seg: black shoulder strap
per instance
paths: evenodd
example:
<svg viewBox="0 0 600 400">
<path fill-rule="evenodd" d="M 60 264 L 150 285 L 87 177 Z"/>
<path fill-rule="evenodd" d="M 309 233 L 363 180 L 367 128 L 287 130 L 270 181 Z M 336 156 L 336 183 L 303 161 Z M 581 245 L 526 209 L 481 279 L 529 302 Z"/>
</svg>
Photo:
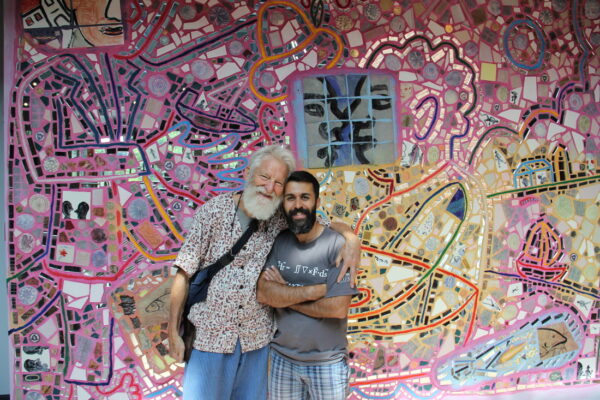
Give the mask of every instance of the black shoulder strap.
<svg viewBox="0 0 600 400">
<path fill-rule="evenodd" d="M 252 234 L 258 229 L 258 219 L 252 219 L 249 224 L 248 228 L 236 242 L 230 251 L 223 254 L 215 264 L 220 264 L 219 270 L 223 267 L 227 265 L 232 262 L 235 257 L 246 243 L 249 239 Z"/>
<path fill-rule="evenodd" d="M 249 224 L 248 228 L 246 230 L 233 246 L 231 250 L 222 255 L 216 262 L 201 270 L 200 267 L 191 279 L 188 296 L 186 303 L 185 316 L 193 304 L 206 299 L 208 288 L 213 277 L 223 268 L 232 262 L 235 257 L 246 243 L 254 232 L 258 230 L 258 220 L 252 219 Z"/>
</svg>

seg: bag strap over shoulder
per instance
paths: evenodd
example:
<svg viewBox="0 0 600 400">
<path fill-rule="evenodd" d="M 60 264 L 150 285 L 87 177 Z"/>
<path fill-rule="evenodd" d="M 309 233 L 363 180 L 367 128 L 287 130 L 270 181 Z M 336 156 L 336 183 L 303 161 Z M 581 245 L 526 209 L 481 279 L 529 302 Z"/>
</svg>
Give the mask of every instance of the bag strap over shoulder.
<svg viewBox="0 0 600 400">
<path fill-rule="evenodd" d="M 190 285 L 185 309 L 187 314 L 192 305 L 205 300 L 207 295 L 209 285 L 213 277 L 223 268 L 232 262 L 235 257 L 246 243 L 254 232 L 257 231 L 259 223 L 257 219 L 252 219 L 249 224 L 248 228 L 236 242 L 230 250 L 225 253 L 213 264 L 203 269 L 198 268 L 198 271 L 194 274 L 190 280 Z"/>
</svg>

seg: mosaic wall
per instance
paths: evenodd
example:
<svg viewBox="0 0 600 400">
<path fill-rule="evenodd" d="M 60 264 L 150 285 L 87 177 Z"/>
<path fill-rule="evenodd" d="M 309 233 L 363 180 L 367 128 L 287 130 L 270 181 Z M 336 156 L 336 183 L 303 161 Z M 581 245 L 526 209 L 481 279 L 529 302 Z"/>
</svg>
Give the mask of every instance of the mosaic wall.
<svg viewBox="0 0 600 400">
<path fill-rule="evenodd" d="M 197 207 L 216 194 L 240 189 L 249 154 L 268 143 L 288 143 L 322 181 L 323 214 L 350 223 L 362 240 L 364 250 L 359 273 L 360 294 L 352 305 L 349 328 L 352 399 L 438 399 L 475 394 L 492 396 L 527 389 L 545 390 L 599 385 L 600 147 L 600 2 L 552 0 L 366 0 L 230 1 L 156 0 L 30 0 L 17 2 L 19 27 L 14 56 L 16 70 L 10 104 L 8 143 L 8 289 L 10 338 L 14 355 L 14 399 L 170 399 L 180 397 L 182 367 L 168 356 L 166 333 L 171 266 Z"/>
</svg>

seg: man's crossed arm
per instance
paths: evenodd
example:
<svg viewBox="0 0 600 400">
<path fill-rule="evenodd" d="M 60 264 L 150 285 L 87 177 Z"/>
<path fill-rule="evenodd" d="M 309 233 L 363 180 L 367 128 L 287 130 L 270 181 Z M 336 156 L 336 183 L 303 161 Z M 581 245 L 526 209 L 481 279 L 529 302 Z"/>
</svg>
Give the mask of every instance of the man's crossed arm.
<svg viewBox="0 0 600 400">
<path fill-rule="evenodd" d="M 288 286 L 276 267 L 271 266 L 264 270 L 260 276 L 257 285 L 257 301 L 275 308 L 283 308 L 288 307 L 311 317 L 318 318 L 335 318 L 342 319 L 347 317 L 348 310 L 351 300 L 351 296 L 340 296 L 325 298 L 327 292 L 327 288 L 325 284 L 302 286 Z"/>
</svg>

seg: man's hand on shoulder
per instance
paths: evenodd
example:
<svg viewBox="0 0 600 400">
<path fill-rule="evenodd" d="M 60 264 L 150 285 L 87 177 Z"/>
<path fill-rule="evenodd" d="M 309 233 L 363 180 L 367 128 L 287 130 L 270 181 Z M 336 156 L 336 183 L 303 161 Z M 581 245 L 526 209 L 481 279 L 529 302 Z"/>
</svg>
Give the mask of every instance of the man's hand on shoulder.
<svg viewBox="0 0 600 400">
<path fill-rule="evenodd" d="M 340 268 L 337 281 L 340 283 L 348 271 L 350 272 L 350 286 L 355 287 L 358 266 L 360 262 L 361 252 L 361 242 L 357 235 L 356 235 L 351 231 L 344 231 L 340 233 L 345 237 L 345 242 L 336 259 L 336 266 Z"/>
</svg>

